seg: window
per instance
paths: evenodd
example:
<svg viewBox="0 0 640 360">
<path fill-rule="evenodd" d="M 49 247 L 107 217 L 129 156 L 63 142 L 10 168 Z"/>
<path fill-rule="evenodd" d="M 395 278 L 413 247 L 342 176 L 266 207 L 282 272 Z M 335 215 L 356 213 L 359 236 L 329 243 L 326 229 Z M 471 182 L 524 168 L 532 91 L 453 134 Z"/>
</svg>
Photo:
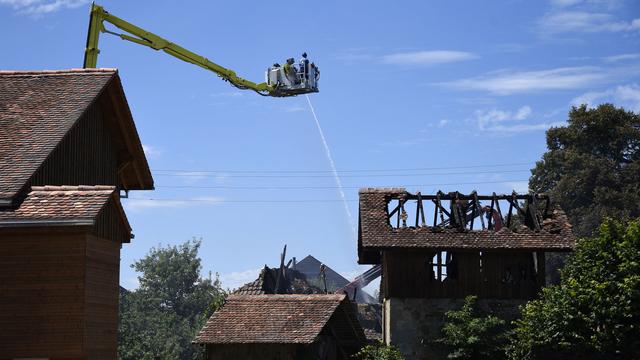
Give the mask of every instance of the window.
<svg viewBox="0 0 640 360">
<path fill-rule="evenodd" d="M 431 276 L 430 275 L 430 280 L 436 280 L 442 282 L 447 278 L 447 268 L 448 258 L 452 254 L 444 251 L 436 253 L 428 262 Z"/>
</svg>

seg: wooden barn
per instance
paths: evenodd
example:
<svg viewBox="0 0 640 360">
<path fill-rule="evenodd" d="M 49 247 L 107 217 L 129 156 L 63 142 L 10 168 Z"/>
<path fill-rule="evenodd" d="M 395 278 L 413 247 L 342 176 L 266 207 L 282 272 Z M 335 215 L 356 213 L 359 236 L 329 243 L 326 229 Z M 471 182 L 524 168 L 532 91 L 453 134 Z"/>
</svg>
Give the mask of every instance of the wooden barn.
<svg viewBox="0 0 640 360">
<path fill-rule="evenodd" d="M 117 71 L 113 69 L 84 70 L 15 72 L 0 71 L 0 359 L 116 359 L 117 343 L 120 250 L 123 243 L 129 243 L 133 235 L 120 201 L 121 194 L 133 190 L 153 190 L 153 180 L 125 96 Z"/>
<path fill-rule="evenodd" d="M 230 295 L 222 308 L 213 314 L 196 338 L 194 342 L 205 347 L 207 360 L 239 359 L 282 360 L 307 359 L 330 360 L 347 360 L 366 344 L 365 336 L 356 316 L 355 306 L 344 294 L 324 294 L 302 295 L 288 294 L 290 295 Z"/>
<path fill-rule="evenodd" d="M 518 315 L 518 306 L 535 297 L 545 282 L 546 273 L 545 258 L 551 252 L 570 252 L 576 243 L 567 218 L 561 210 L 551 208 L 548 196 L 535 194 L 519 195 L 515 194 L 482 196 L 477 194 L 439 193 L 432 195 L 413 194 L 400 189 L 361 189 L 360 196 L 358 251 L 360 264 L 382 264 L 381 293 L 383 300 L 383 338 L 386 343 L 398 346 L 407 359 L 444 359 L 445 355 L 432 345 L 432 341 L 439 336 L 445 311 L 460 308 L 466 295 L 477 295 L 481 309 L 506 319 L 511 319 Z"/>
</svg>

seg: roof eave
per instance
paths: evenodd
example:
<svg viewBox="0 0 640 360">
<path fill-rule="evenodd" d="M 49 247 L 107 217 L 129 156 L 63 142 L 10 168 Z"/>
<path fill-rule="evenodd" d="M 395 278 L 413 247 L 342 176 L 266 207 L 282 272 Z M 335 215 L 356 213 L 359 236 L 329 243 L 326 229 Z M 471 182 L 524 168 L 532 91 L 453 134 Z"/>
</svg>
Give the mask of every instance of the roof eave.
<svg viewBox="0 0 640 360">
<path fill-rule="evenodd" d="M 109 101 L 111 101 L 117 115 L 118 120 L 127 148 L 131 155 L 131 162 L 122 168 L 122 173 L 120 176 L 125 178 L 123 182 L 126 186 L 126 190 L 154 190 L 154 181 L 142 145 L 141 141 L 134 122 L 118 72 L 116 71 L 114 75 L 106 86 L 106 95 Z"/>
<path fill-rule="evenodd" d="M 92 219 L 25 219 L 21 220 L 0 220 L 0 228 L 9 228 L 30 227 L 39 226 L 37 227 L 60 226 L 86 226 L 91 227 L 95 225 L 95 221 Z"/>
</svg>

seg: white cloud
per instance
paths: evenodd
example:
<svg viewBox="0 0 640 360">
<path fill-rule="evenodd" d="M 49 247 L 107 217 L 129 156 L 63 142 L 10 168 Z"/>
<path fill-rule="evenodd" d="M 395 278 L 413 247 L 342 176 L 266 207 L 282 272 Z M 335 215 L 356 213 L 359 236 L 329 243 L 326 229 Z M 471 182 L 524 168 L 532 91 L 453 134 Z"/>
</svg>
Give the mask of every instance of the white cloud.
<svg viewBox="0 0 640 360">
<path fill-rule="evenodd" d="M 631 53 L 629 54 L 623 54 L 604 57 L 603 60 L 607 62 L 616 62 L 630 60 L 640 59 L 640 53 Z"/>
<path fill-rule="evenodd" d="M 474 118 L 479 129 L 481 130 L 494 129 L 499 123 L 507 121 L 520 121 L 524 120 L 530 116 L 532 112 L 531 106 L 524 105 L 514 112 L 495 109 L 486 111 L 484 110 L 477 110 L 474 114 Z"/>
<path fill-rule="evenodd" d="M 181 171 L 173 173 L 171 175 L 181 179 L 185 184 L 191 185 L 210 176 L 211 174 L 207 172 L 193 171 Z"/>
<path fill-rule="evenodd" d="M 557 12 L 550 12 L 543 16 L 538 22 L 538 29 L 541 33 L 552 34 L 570 32 L 584 32 L 588 33 L 601 32 L 611 32 L 632 31 L 640 29 L 640 19 L 635 19 L 630 22 L 618 20 L 612 15 L 607 13 L 602 13 L 582 11 L 561 11 Z"/>
<path fill-rule="evenodd" d="M 380 58 L 380 62 L 387 64 L 402 65 L 434 65 L 454 62 L 470 60 L 478 58 L 478 56 L 470 52 L 443 50 L 432 50 L 430 51 L 421 51 L 397 53 L 385 55 Z"/>
<path fill-rule="evenodd" d="M 9 6 L 20 13 L 34 15 L 42 15 L 55 12 L 64 9 L 71 9 L 79 7 L 89 3 L 91 0 L 53 0 L 55 1 L 47 0 L 0 0 L 0 5 Z"/>
<path fill-rule="evenodd" d="M 517 110 L 517 111 L 513 118 L 516 120 L 523 120 L 527 118 L 531 115 L 532 111 L 531 107 L 529 106 L 524 106 Z"/>
<path fill-rule="evenodd" d="M 518 71 L 502 70 L 490 73 L 482 76 L 462 79 L 436 84 L 459 90 L 476 90 L 487 91 L 499 95 L 509 95 L 514 93 L 535 92 L 551 90 L 566 90 L 584 88 L 599 83 L 611 80 L 613 76 L 619 75 L 613 70 L 607 70 L 591 66 L 567 67 L 533 71 Z M 628 71 L 637 72 L 635 68 Z"/>
<path fill-rule="evenodd" d="M 127 211 L 137 212 L 150 209 L 171 208 L 179 208 L 212 204 L 216 204 L 224 202 L 224 199 L 220 197 L 199 197 L 188 199 L 164 199 L 142 198 L 135 198 L 134 197 L 127 199 L 123 199 L 123 205 Z"/>
<path fill-rule="evenodd" d="M 502 134 L 545 130 L 551 127 L 564 125 L 564 122 L 550 122 L 534 124 L 523 123 L 523 121 L 529 118 L 533 112 L 531 106 L 525 105 L 514 111 L 494 109 L 488 110 L 479 110 L 475 111 L 472 120 L 480 131 L 491 133 Z"/>
<path fill-rule="evenodd" d="M 242 271 L 227 273 L 220 274 L 220 280 L 223 288 L 236 289 L 249 282 L 251 282 L 257 279 L 262 269 L 261 268 L 257 269 L 251 269 Z"/>
<path fill-rule="evenodd" d="M 546 130 L 552 127 L 557 127 L 566 125 L 566 122 L 550 122 L 552 123 L 530 124 L 520 124 L 509 126 L 501 125 L 497 125 L 493 127 L 484 130 L 499 133 L 515 133 L 519 132 L 540 131 Z"/>
<path fill-rule="evenodd" d="M 582 0 L 552 0 L 550 1 L 552 5 L 560 7 L 566 7 L 574 5 L 582 2 Z"/>
<path fill-rule="evenodd" d="M 448 125 L 450 121 L 447 119 L 441 119 L 438 123 L 437 127 L 442 128 Z"/>
<path fill-rule="evenodd" d="M 640 86 L 637 84 L 629 84 L 627 85 L 621 85 L 598 92 L 587 92 L 576 97 L 571 101 L 571 105 L 578 106 L 584 104 L 591 108 L 603 103 L 612 103 L 617 106 L 621 106 L 629 110 L 636 112 L 640 112 Z"/>
<path fill-rule="evenodd" d="M 556 7 L 561 8 L 571 7 L 577 5 L 589 6 L 593 8 L 605 8 L 610 9 L 618 7 L 623 0 L 551 0 L 550 2 L 552 6 Z"/>
<path fill-rule="evenodd" d="M 142 144 L 143 150 L 147 158 L 156 158 L 160 156 L 162 152 L 157 147 L 150 145 L 146 144 Z"/>
</svg>

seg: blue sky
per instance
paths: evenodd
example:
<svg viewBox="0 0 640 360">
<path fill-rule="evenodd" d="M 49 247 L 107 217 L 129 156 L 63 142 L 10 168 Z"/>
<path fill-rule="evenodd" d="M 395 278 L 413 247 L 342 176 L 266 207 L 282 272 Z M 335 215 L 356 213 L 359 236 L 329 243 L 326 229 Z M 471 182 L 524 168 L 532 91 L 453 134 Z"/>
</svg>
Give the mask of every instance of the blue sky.
<svg viewBox="0 0 640 360">
<path fill-rule="evenodd" d="M 265 67 L 306 51 L 322 70 L 321 92 L 310 97 L 344 186 L 349 211 L 357 222 L 357 188 L 371 186 L 404 186 L 413 191 L 525 191 L 529 170 L 545 150 L 545 129 L 563 124 L 572 104 L 609 102 L 640 112 L 640 2 L 628 0 L 588 0 L 512 1 L 424 1 L 402 2 L 362 1 L 271 2 L 263 1 L 102 1 L 108 11 L 203 55 L 253 81 L 263 80 Z M 136 276 L 129 265 L 157 244 L 179 244 L 193 237 L 201 238 L 204 272 L 219 272 L 225 286 L 234 287 L 253 279 L 263 264 L 277 265 L 283 244 L 288 244 L 288 254 L 300 258 L 310 253 L 349 277 L 367 268 L 356 265 L 356 241 L 306 98 L 262 98 L 251 92 L 240 92 L 202 69 L 108 35 L 101 36 L 99 67 L 117 67 L 155 178 L 157 191 L 131 193 L 132 199 L 123 200 L 136 237 L 122 249 L 121 282 L 127 288 L 136 287 Z M 81 67 L 90 5 L 84 0 L 0 0 L 1 69 L 61 69 Z"/>
</svg>

